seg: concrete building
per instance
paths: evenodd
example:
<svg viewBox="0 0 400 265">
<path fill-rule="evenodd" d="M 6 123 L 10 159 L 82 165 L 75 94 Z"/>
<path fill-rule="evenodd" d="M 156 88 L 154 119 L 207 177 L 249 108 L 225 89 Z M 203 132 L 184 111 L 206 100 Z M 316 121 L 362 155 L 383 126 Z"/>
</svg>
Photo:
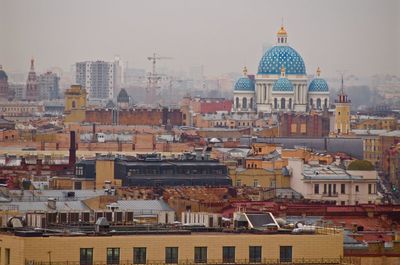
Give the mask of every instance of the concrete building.
<svg viewBox="0 0 400 265">
<path fill-rule="evenodd" d="M 186 230 L 168 229 L 153 231 L 149 226 L 148 231 L 128 230 L 122 231 L 115 226 L 113 231 L 109 231 L 106 221 L 98 224 L 102 232 L 93 233 L 81 231 L 77 234 L 69 233 L 45 232 L 29 230 L 25 231 L 5 232 L 0 235 L 0 244 L 2 263 L 7 265 L 46 264 L 57 264 L 61 265 L 72 264 L 90 265 L 95 264 L 187 264 L 224 264 L 229 263 L 252 264 L 256 263 L 267 264 L 276 264 L 282 262 L 286 264 L 342 264 L 343 248 L 343 235 L 340 231 L 333 229 L 328 230 L 318 229 L 309 234 L 301 233 L 296 234 L 272 232 L 268 234 L 257 233 L 191 232 Z"/>
<path fill-rule="evenodd" d="M 103 101 L 113 100 L 114 94 L 119 89 L 115 86 L 117 77 L 115 73 L 116 68 L 117 64 L 113 62 L 97 61 L 87 61 L 85 62 L 80 62 L 76 63 L 76 83 L 82 86 L 87 91 L 89 100 L 105 100 Z"/>
<path fill-rule="evenodd" d="M 47 72 L 38 76 L 38 84 L 40 92 L 40 96 L 41 100 L 51 100 L 58 99 L 60 98 L 59 91 L 59 82 L 60 78 L 58 77 L 56 73 L 51 72 Z"/>
<path fill-rule="evenodd" d="M 25 100 L 26 96 L 26 84 L 22 83 L 10 83 L 9 85 L 9 89 L 11 92 L 13 96 L 13 100 L 19 101 L 24 100 Z"/>
<path fill-rule="evenodd" d="M 26 117 L 39 116 L 42 112 L 43 114 L 43 105 L 38 102 L 32 103 L 25 102 L 21 101 L 13 101 L 11 102 L 0 102 L 0 113 L 5 117 Z"/>
<path fill-rule="evenodd" d="M 332 201 L 339 205 L 375 204 L 380 202 L 380 198 L 377 192 L 377 186 L 378 176 L 376 171 L 354 171 L 346 170 L 334 165 L 304 164 L 303 160 L 299 159 L 288 159 L 288 167 L 292 175 L 290 181 L 290 187 L 303 195 L 305 199 L 320 201 Z"/>
<path fill-rule="evenodd" d="M 65 105 L 64 114 L 65 112 L 65 122 L 69 123 L 72 122 L 81 122 L 85 121 L 86 115 L 85 116 L 86 110 L 86 108 L 87 94 L 85 89 L 78 85 L 74 85 L 70 87 L 72 88 L 66 90 L 64 95 Z"/>
<path fill-rule="evenodd" d="M 27 81 L 26 86 L 26 100 L 29 101 L 39 101 L 40 99 L 40 92 L 37 79 L 36 73 L 34 67 L 34 59 L 31 59 L 31 63 L 30 72 L 29 72 Z"/>
</svg>

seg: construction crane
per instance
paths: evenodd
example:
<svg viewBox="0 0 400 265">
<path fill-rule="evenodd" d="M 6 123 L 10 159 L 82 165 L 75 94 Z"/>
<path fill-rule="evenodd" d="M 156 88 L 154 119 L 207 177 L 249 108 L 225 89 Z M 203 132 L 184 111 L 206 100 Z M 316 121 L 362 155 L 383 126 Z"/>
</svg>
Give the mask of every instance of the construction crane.
<svg viewBox="0 0 400 265">
<path fill-rule="evenodd" d="M 146 104 L 153 104 L 159 102 L 156 98 L 158 93 L 159 86 L 158 85 L 159 80 L 161 79 L 161 75 L 157 74 L 156 69 L 156 63 L 158 60 L 169 59 L 174 59 L 171 57 L 167 57 L 159 56 L 155 53 L 154 52 L 152 57 L 147 57 L 148 60 L 152 62 L 152 70 L 153 71 L 148 74 L 148 85 L 146 91 Z"/>
</svg>

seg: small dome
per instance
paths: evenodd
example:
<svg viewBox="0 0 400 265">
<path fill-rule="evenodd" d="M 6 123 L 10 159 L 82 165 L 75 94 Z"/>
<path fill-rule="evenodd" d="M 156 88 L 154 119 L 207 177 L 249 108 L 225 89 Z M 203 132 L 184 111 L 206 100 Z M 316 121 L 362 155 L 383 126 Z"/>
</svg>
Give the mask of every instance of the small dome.
<svg viewBox="0 0 400 265">
<path fill-rule="evenodd" d="M 324 79 L 320 78 L 314 78 L 309 85 L 308 90 L 310 92 L 329 92 L 329 88 L 327 83 Z"/>
<path fill-rule="evenodd" d="M 254 81 L 247 77 L 242 77 L 240 78 L 239 78 L 235 85 L 234 90 L 237 91 L 255 91 L 255 86 Z"/>
<path fill-rule="evenodd" d="M 109 100 L 106 105 L 106 108 L 111 109 L 116 107 L 116 106 L 112 100 Z"/>
<path fill-rule="evenodd" d="M 125 89 L 121 89 L 117 97 L 117 103 L 129 103 L 129 97 Z"/>
<path fill-rule="evenodd" d="M 8 79 L 8 77 L 4 70 L 3 71 L 1 64 L 0 66 L 0 80 L 7 79 Z"/>
<path fill-rule="evenodd" d="M 285 77 L 281 77 L 274 83 L 272 91 L 289 92 L 295 91 L 292 84 L 290 80 L 289 80 Z"/>
<path fill-rule="evenodd" d="M 319 67 L 318 67 L 316 72 L 317 74 L 317 78 L 313 79 L 309 85 L 308 90 L 310 92 L 329 92 L 329 88 L 327 83 L 324 79 L 320 78 L 321 71 Z"/>
</svg>

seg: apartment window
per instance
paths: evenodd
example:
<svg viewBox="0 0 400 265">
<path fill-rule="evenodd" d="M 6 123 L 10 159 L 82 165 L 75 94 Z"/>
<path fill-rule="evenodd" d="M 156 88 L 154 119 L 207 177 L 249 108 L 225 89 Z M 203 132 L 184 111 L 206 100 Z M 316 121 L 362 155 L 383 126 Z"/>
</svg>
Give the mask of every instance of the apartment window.
<svg viewBox="0 0 400 265">
<path fill-rule="evenodd" d="M 80 251 L 80 265 L 92 265 L 93 263 L 93 248 L 81 248 Z"/>
<path fill-rule="evenodd" d="M 341 194 L 345 194 L 346 193 L 345 188 L 345 184 L 341 184 Z"/>
<path fill-rule="evenodd" d="M 5 265 L 10 265 L 11 263 L 10 264 L 11 256 L 10 250 L 9 248 L 5 248 Z"/>
<path fill-rule="evenodd" d="M 327 184 L 324 184 L 324 189 L 323 193 L 326 194 L 327 192 Z"/>
<path fill-rule="evenodd" d="M 207 263 L 207 247 L 195 247 L 194 258 L 195 263 Z"/>
<path fill-rule="evenodd" d="M 292 246 L 280 246 L 280 262 L 292 262 Z"/>
<path fill-rule="evenodd" d="M 314 184 L 314 194 L 319 194 L 319 184 Z"/>
<path fill-rule="evenodd" d="M 120 249 L 118 248 L 107 248 L 107 265 L 110 265 L 119 264 L 120 256 Z"/>
<path fill-rule="evenodd" d="M 235 247 L 233 246 L 224 246 L 223 249 L 223 263 L 235 263 Z"/>
<path fill-rule="evenodd" d="M 133 263 L 136 264 L 146 264 L 146 248 L 144 247 L 135 247 L 133 250 Z"/>
<path fill-rule="evenodd" d="M 359 186 L 357 184 L 355 187 L 355 192 L 359 192 Z"/>
<path fill-rule="evenodd" d="M 165 263 L 169 264 L 178 263 L 178 247 L 166 247 L 165 250 Z"/>
<path fill-rule="evenodd" d="M 333 194 L 336 194 L 336 184 L 333 184 Z"/>
<path fill-rule="evenodd" d="M 372 194 L 372 184 L 368 184 L 368 194 Z"/>
<path fill-rule="evenodd" d="M 236 186 L 241 186 L 241 180 L 240 179 L 236 181 Z"/>
<path fill-rule="evenodd" d="M 255 179 L 253 183 L 253 187 L 258 187 L 259 185 L 258 179 Z"/>
<path fill-rule="evenodd" d="M 250 246 L 249 249 L 249 261 L 252 263 L 260 263 L 261 261 L 262 251 L 262 247 L 260 246 Z"/>
<path fill-rule="evenodd" d="M 345 205 L 345 201 L 341 201 L 341 205 L 344 206 Z"/>
</svg>

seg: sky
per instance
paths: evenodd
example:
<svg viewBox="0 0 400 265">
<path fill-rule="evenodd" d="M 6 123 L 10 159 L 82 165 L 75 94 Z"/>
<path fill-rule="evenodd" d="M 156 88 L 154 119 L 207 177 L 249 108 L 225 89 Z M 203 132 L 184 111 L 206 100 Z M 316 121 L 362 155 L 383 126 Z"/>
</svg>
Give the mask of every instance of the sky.
<svg viewBox="0 0 400 265">
<path fill-rule="evenodd" d="M 131 67 L 150 69 L 150 63 L 145 59 L 155 53 L 174 58 L 161 62 L 161 66 L 177 71 L 188 71 L 193 66 L 203 65 L 206 75 L 220 75 L 231 72 L 241 72 L 243 66 L 247 66 L 249 74 L 256 73 L 262 53 L 262 47 L 275 44 L 277 32 L 282 22 L 288 31 L 288 42 L 303 56 L 308 74 L 313 73 L 319 65 L 323 76 L 334 76 L 340 71 L 362 76 L 368 76 L 376 74 L 400 74 L 400 0 L 337 0 L 333 1 L 319 0 L 270 1 L 264 0 L 203 0 L 199 1 L 183 0 L 62 0 L 0 0 L 0 63 L 7 72 L 29 71 L 30 58 L 34 57 L 38 71 L 45 71 L 54 67 L 60 67 L 68 71 L 75 62 L 89 60 L 111 60 L 117 55 Z"/>
</svg>

